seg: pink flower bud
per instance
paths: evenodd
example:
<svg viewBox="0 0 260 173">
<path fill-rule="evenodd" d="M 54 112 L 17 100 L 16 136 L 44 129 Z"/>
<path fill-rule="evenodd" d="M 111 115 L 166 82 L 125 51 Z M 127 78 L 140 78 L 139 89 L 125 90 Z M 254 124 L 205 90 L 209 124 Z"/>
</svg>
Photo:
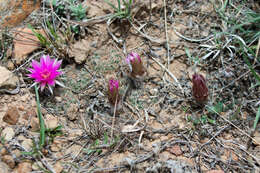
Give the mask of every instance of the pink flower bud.
<svg viewBox="0 0 260 173">
<path fill-rule="evenodd" d="M 130 68 L 130 73 L 131 77 L 135 78 L 144 76 L 144 75 L 146 71 L 144 67 L 140 57 L 137 53 L 133 52 L 131 53 L 127 56 L 126 61 Z"/>
<path fill-rule="evenodd" d="M 192 93 L 195 100 L 199 103 L 205 103 L 207 101 L 208 93 L 209 95 L 208 90 L 208 89 L 206 85 L 206 81 L 204 77 L 200 74 L 195 73 L 194 75 L 193 73 L 192 80 L 193 85 L 192 88 Z"/>
<path fill-rule="evenodd" d="M 115 105 L 117 101 L 118 104 L 120 98 L 119 95 L 119 82 L 118 80 L 110 79 L 108 85 L 108 98 L 111 105 Z"/>
</svg>

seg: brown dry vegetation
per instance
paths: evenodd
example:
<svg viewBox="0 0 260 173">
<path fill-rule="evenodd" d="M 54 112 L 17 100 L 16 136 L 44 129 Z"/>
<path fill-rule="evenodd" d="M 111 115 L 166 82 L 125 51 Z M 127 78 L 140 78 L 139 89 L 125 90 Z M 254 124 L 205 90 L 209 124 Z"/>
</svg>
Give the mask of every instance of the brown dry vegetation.
<svg viewBox="0 0 260 173">
<path fill-rule="evenodd" d="M 135 1 L 131 7 L 131 18 L 113 18 L 106 16 L 114 13 L 113 8 L 101 0 L 78 1 L 74 4 L 82 4 L 86 11 L 86 17 L 79 20 L 71 15 L 69 4 L 66 0 L 59 1 L 55 7 L 45 0 L 39 9 L 30 15 L 21 26 L 2 30 L 2 56 L 0 65 L 8 67 L 19 77 L 19 93 L 10 93 L 0 89 L 0 132 L 10 126 L 15 133 L 9 141 L 2 140 L 0 146 L 1 162 L 9 163 L 9 171 L 22 169 L 21 163 L 29 163 L 30 171 L 74 173 L 93 172 L 206 172 L 216 170 L 224 172 L 259 172 L 260 160 L 260 137 L 259 122 L 255 131 L 251 130 L 259 105 L 260 94 L 258 82 L 243 58 L 244 54 L 239 41 L 241 37 L 256 55 L 246 54 L 254 72 L 259 76 L 259 46 L 258 37 L 251 40 L 232 28 L 248 19 L 245 14 L 251 10 L 259 14 L 259 3 L 252 1 L 228 1 L 226 9 L 222 1 L 183 0 L 145 0 Z M 25 75 L 32 59 L 38 60 L 43 53 L 63 60 L 62 68 L 64 72 L 61 79 L 67 88 L 55 87 L 53 96 L 46 92 L 39 94 L 44 120 L 49 126 L 62 125 L 62 134 L 53 138 L 49 135 L 43 150 L 37 151 L 38 155 L 21 153 L 35 150 L 39 141 L 39 125 L 37 121 L 35 94 L 33 89 L 29 88 L 33 81 Z M 28 22 L 36 29 L 43 29 L 50 44 L 42 45 L 19 61 L 14 58 L 15 54 L 13 43 L 17 38 L 13 35 L 21 28 L 27 27 Z M 125 56 L 132 51 L 139 52 L 148 73 L 140 88 L 132 90 L 127 94 L 128 81 L 124 74 L 126 69 Z M 210 94 L 208 104 L 202 107 L 196 104 L 192 97 L 191 88 L 191 77 L 195 70 L 206 77 Z M 111 115 L 107 95 L 107 83 L 111 76 L 120 80 L 120 92 L 125 98 L 122 111 L 115 116 Z M 16 125 L 10 125 L 2 120 L 4 116 L 11 106 L 18 110 L 20 117 Z M 250 23 L 243 29 L 252 29 Z M 260 26 L 252 26 L 257 32 Z M 56 32 L 51 32 L 50 25 Z M 13 160 L 14 164 L 5 161 Z M 112 3 L 116 5 L 117 1 L 113 0 Z M 6 42 L 10 46 L 3 46 Z"/>
</svg>

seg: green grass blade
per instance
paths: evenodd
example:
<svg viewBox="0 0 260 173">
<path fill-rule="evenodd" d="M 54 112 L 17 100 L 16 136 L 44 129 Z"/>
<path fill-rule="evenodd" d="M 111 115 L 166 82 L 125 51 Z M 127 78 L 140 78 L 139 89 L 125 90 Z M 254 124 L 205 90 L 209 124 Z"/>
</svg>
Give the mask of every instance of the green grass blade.
<svg viewBox="0 0 260 173">
<path fill-rule="evenodd" d="M 121 4 L 120 0 L 117 0 L 118 4 L 118 10 L 121 11 Z"/>
<path fill-rule="evenodd" d="M 258 122 L 259 121 L 260 113 L 260 107 L 259 105 L 258 111 L 255 118 L 253 128 L 253 130 L 255 130 Z"/>
<path fill-rule="evenodd" d="M 246 63 L 248 66 L 251 72 L 256 79 L 257 79 L 258 83 L 260 83 L 260 77 L 253 68 L 248 59 L 245 54 L 243 57 L 243 58 Z"/>
<path fill-rule="evenodd" d="M 40 127 L 40 148 L 42 148 L 44 146 L 45 142 L 45 126 L 44 121 L 42 117 L 42 114 L 40 108 L 40 104 L 38 90 L 36 84 L 35 86 L 36 99 L 37 105 L 37 114 L 39 119 Z"/>
<path fill-rule="evenodd" d="M 108 0 L 104 0 L 107 4 L 111 6 L 115 11 L 119 11 L 117 7 L 114 5 Z"/>
</svg>

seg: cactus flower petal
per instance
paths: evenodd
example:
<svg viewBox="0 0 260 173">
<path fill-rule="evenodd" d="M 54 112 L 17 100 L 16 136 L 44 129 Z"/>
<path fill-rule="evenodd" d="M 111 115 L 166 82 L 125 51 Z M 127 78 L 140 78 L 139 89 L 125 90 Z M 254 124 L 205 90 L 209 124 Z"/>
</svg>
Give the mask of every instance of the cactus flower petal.
<svg viewBox="0 0 260 173">
<path fill-rule="evenodd" d="M 58 70 L 60 67 L 62 62 L 61 60 L 59 61 L 56 59 L 50 59 L 49 55 L 43 55 L 40 60 L 40 62 L 38 62 L 34 60 L 32 62 L 32 68 L 28 68 L 28 71 L 32 74 L 28 74 L 29 77 L 35 80 L 34 81 L 34 82 L 39 84 L 41 90 L 42 92 L 47 85 L 49 89 L 52 94 L 52 87 L 55 86 L 56 80 L 57 82 L 56 78 L 60 76 L 63 73 Z"/>
</svg>

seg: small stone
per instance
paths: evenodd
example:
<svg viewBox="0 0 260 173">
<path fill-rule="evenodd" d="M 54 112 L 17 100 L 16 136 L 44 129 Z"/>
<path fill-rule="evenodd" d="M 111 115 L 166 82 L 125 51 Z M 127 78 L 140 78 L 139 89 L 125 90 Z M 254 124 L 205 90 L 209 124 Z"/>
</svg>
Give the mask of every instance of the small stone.
<svg viewBox="0 0 260 173">
<path fill-rule="evenodd" d="M 23 162 L 18 165 L 18 170 L 17 168 L 18 172 L 19 173 L 28 173 L 32 171 L 32 164 L 28 162 Z"/>
<path fill-rule="evenodd" d="M 62 102 L 62 97 L 56 96 L 55 98 L 56 102 L 59 102 L 57 103 Z"/>
<path fill-rule="evenodd" d="M 8 61 L 7 66 L 8 70 L 14 70 L 15 67 L 12 61 Z"/>
<path fill-rule="evenodd" d="M 78 114 L 77 115 L 78 110 L 78 106 L 75 104 L 71 104 L 67 111 L 69 120 L 73 121 L 74 120 L 76 119 Z"/>
<path fill-rule="evenodd" d="M 60 151 L 61 147 L 61 141 L 55 139 L 52 144 L 51 147 L 51 151 L 56 152 Z"/>
<path fill-rule="evenodd" d="M 20 144 L 27 150 L 25 151 L 30 151 L 31 150 L 33 145 L 33 141 L 30 139 L 27 139 L 23 140 L 24 141 Z"/>
<path fill-rule="evenodd" d="M 41 169 L 43 166 L 41 162 L 39 161 L 35 162 L 32 164 L 32 170 L 35 171 L 41 170 Z"/>
<path fill-rule="evenodd" d="M 25 109 L 23 105 L 20 105 L 18 108 L 19 111 L 24 111 L 24 109 Z"/>
<path fill-rule="evenodd" d="M 61 173 L 63 169 L 63 168 L 60 162 L 58 162 L 54 165 L 54 169 L 56 173 Z"/>
<path fill-rule="evenodd" d="M 84 130 L 78 129 L 70 129 L 69 132 L 69 136 L 67 137 L 72 139 L 78 136 L 82 136 L 84 132 L 82 131 Z"/>
<path fill-rule="evenodd" d="M 41 111 L 42 115 L 44 115 L 48 114 L 48 112 L 45 108 L 41 107 Z M 36 111 L 37 113 L 37 109 L 36 107 Z"/>
<path fill-rule="evenodd" d="M 25 114 L 21 117 L 24 118 L 22 119 L 29 120 L 30 117 L 37 117 L 37 115 L 34 109 L 29 109 L 30 110 L 26 110 Z"/>
<path fill-rule="evenodd" d="M 19 158 L 22 154 L 20 150 L 16 149 L 11 152 L 17 157 L 15 158 Z"/>
<path fill-rule="evenodd" d="M 224 173 L 224 171 L 220 170 L 211 170 L 206 173 Z"/>
<path fill-rule="evenodd" d="M 5 138 L 4 139 L 7 141 L 9 141 L 14 137 L 15 133 L 14 130 L 10 127 L 6 127 L 2 132 L 1 136 Z"/>
<path fill-rule="evenodd" d="M 31 129 L 30 130 L 34 132 L 39 130 L 40 128 L 39 121 L 37 117 L 32 117 L 31 121 L 30 122 Z"/>
<path fill-rule="evenodd" d="M 4 161 L 12 170 L 15 166 L 15 162 L 12 156 L 8 155 L 4 155 L 2 158 L 3 163 Z"/>
<path fill-rule="evenodd" d="M 259 146 L 260 146 L 260 133 L 257 131 L 256 131 L 253 138 L 255 140 L 252 140 L 253 144 Z"/>
<path fill-rule="evenodd" d="M 20 116 L 20 115 L 17 108 L 15 107 L 9 107 L 6 113 L 3 118 L 3 121 L 9 124 L 14 125 L 17 123 Z"/>
<path fill-rule="evenodd" d="M 1 173 L 9 173 L 10 172 L 8 167 L 9 166 L 4 163 L 4 162 L 0 162 L 0 167 Z"/>
<path fill-rule="evenodd" d="M 238 155 L 237 157 L 237 153 L 236 155 L 232 150 L 231 152 L 232 160 L 236 162 L 239 160 Z"/>
<path fill-rule="evenodd" d="M 45 117 L 45 119 L 46 127 L 52 129 L 56 128 L 58 125 L 58 118 L 53 116 L 54 115 L 47 114 Z"/>
<path fill-rule="evenodd" d="M 3 156 L 7 154 L 7 151 L 5 147 L 1 144 L 0 145 L 0 155 Z"/>
<path fill-rule="evenodd" d="M 177 156 L 179 156 L 183 154 L 181 149 L 179 145 L 175 145 L 172 147 L 167 149 L 169 152 Z"/>
<path fill-rule="evenodd" d="M 8 89 L 12 89 L 16 88 L 16 86 L 18 82 L 19 81 L 17 76 L 15 76 L 12 72 L 8 70 L 4 67 L 0 66 L 0 88 Z"/>
<path fill-rule="evenodd" d="M 72 158 L 76 156 L 82 147 L 79 145 L 73 145 L 65 151 L 65 155 L 69 155 L 67 154 L 71 155 Z"/>
</svg>

